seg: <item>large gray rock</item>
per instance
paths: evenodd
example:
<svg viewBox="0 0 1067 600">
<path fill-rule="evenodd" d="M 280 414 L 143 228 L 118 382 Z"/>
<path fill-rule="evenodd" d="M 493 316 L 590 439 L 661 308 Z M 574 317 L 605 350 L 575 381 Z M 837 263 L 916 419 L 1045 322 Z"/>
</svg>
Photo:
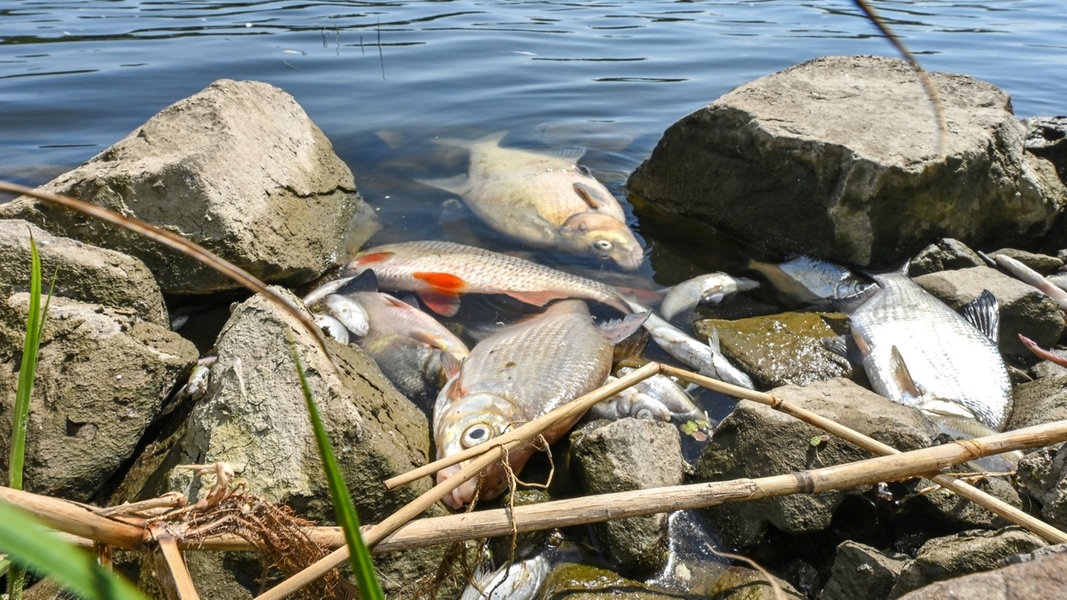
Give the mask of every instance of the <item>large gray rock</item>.
<svg viewBox="0 0 1067 600">
<path fill-rule="evenodd" d="M 1065 322 L 1063 313 L 1052 299 L 1035 288 L 989 267 L 973 267 L 969 268 L 932 273 L 915 278 L 915 282 L 953 309 L 958 310 L 987 289 L 997 298 L 1000 311 L 1000 324 L 998 345 L 1002 353 L 1014 356 L 1031 357 L 1032 353 L 1019 341 L 1018 334 L 1022 333 L 1044 347 L 1056 344 L 1064 330 Z"/>
<path fill-rule="evenodd" d="M 134 311 L 138 317 L 160 326 L 169 327 L 169 320 L 161 292 L 152 274 L 140 260 L 121 253 L 53 235 L 25 221 L 19 220 L 0 220 L 0 297 L 6 297 L 15 291 L 28 291 L 31 266 L 30 237 L 35 241 L 41 261 L 44 294 L 54 274 L 55 281 L 54 295 L 81 301 Z"/>
<path fill-rule="evenodd" d="M 1005 430 L 1012 430 L 1067 419 L 1067 374 L 1058 373 L 1038 378 L 1033 381 L 1020 384 L 1013 389 L 1013 410 Z"/>
<path fill-rule="evenodd" d="M 829 578 L 820 596 L 821 600 L 850 600 L 858 598 L 873 600 L 887 598 L 908 557 L 897 553 L 888 554 L 866 545 L 852 541 L 846 541 L 838 546 Z"/>
<path fill-rule="evenodd" d="M 1023 152 L 1024 127 L 1013 116 L 1008 95 L 993 85 L 961 75 L 931 74 L 945 119 L 942 155 L 937 154 L 937 121 L 916 75 L 903 60 L 881 57 L 822 57 L 741 86 L 669 127 L 651 155 L 631 176 L 627 187 L 639 210 L 643 201 L 658 209 L 697 219 L 778 255 L 805 254 L 853 265 L 879 265 L 902 260 L 938 239 L 951 236 L 975 247 L 1001 246 L 1032 239 L 1047 231 L 1067 200 L 1067 193 L 1050 163 Z"/>
<path fill-rule="evenodd" d="M 994 531 L 970 531 L 950 536 L 931 539 L 921 547 L 916 557 L 905 565 L 889 595 L 895 598 L 933 582 L 997 568 L 1001 560 L 1009 556 L 1025 552 L 1030 552 L 1047 544 L 1038 536 L 1015 527 Z"/>
<path fill-rule="evenodd" d="M 211 463 L 223 460 L 241 468 L 248 490 L 269 500 L 293 506 L 301 516 L 320 523 L 334 520 L 334 512 L 287 338 L 293 339 L 362 523 L 377 523 L 430 487 L 429 477 L 389 493 L 381 482 L 425 463 L 429 449 L 429 427 L 420 409 L 398 393 L 369 358 L 356 348 L 330 342 L 330 349 L 341 371 L 338 375 L 304 329 L 265 298 L 257 295 L 237 306 L 216 342 L 218 359 L 211 370 L 207 396 L 193 409 L 177 452 L 181 463 Z M 440 547 L 376 557 L 376 565 L 387 582 L 409 582 L 415 577 L 432 573 L 440 560 Z M 175 470 L 169 476 L 169 488 L 196 498 L 200 490 L 185 470 Z M 300 300 L 283 291 L 294 304 Z"/>
<path fill-rule="evenodd" d="M 572 433 L 572 454 L 579 483 L 587 494 L 597 494 L 680 485 L 685 477 L 679 430 L 674 424 L 642 419 L 626 418 L 615 421 L 600 421 L 592 423 Z M 601 541 L 608 557 L 616 563 L 624 573 L 647 574 L 663 568 L 668 560 L 668 515 L 663 513 L 595 524 L 594 529 Z"/>
<path fill-rule="evenodd" d="M 870 454 L 848 443 L 824 434 L 822 430 L 763 405 L 741 400 L 735 409 L 719 424 L 696 466 L 694 478 L 699 481 L 720 481 L 788 474 L 795 471 L 823 467 L 870 458 Z M 902 451 L 929 445 L 931 437 L 928 424 L 918 411 L 895 403 L 844 379 L 831 379 L 803 387 L 787 386 L 770 391 L 775 397 L 794 404 L 861 432 Z M 817 494 L 802 494 L 727 504 L 706 509 L 709 519 L 726 547 L 744 547 L 758 543 L 769 524 L 786 533 L 804 533 L 825 530 L 830 524 L 834 510 L 846 497 L 844 491 L 830 491 Z"/>
<path fill-rule="evenodd" d="M 1014 600 L 1057 597 L 1067 589 L 1067 553 L 1062 551 L 1056 553 L 1037 556 L 1026 562 L 1010 565 L 990 571 L 976 573 L 930 584 L 901 596 L 901 600 L 932 600 L 955 599 L 982 600 Z"/>
<path fill-rule="evenodd" d="M 119 142 L 81 166 L 42 186 L 46 190 L 73 196 L 149 222 L 180 234 L 267 281 L 300 284 L 311 280 L 343 259 L 345 230 L 361 201 L 351 171 L 335 154 L 330 143 L 289 94 L 267 83 L 220 80 L 193 96 L 169 106 Z M 167 294 L 204 294 L 238 287 L 231 280 L 150 240 L 64 209 L 23 197 L 0 207 L 0 216 L 30 220 L 54 233 L 131 254 L 146 262 Z"/>
<path fill-rule="evenodd" d="M 199 356 L 193 344 L 165 328 L 141 319 L 131 311 L 54 297 L 51 301 L 41 342 L 35 386 L 31 397 L 25 475 L 27 490 L 83 501 L 91 500 L 124 462 L 131 457 L 148 425 L 157 417 L 164 400 Z M 29 301 L 28 293 L 18 292 L 0 302 L 0 368 L 6 373 L 17 374 Z M 10 431 L 17 376 L 0 377 L 1 430 Z M 0 436 L 0 467 L 7 469 L 10 435 Z"/>
<path fill-rule="evenodd" d="M 1034 500 L 1040 509 L 1040 516 L 1051 525 L 1061 528 L 1067 527 L 1067 445 L 1060 445 L 1043 447 L 1028 454 L 1019 462 L 1017 479 L 1020 488 Z"/>
</svg>

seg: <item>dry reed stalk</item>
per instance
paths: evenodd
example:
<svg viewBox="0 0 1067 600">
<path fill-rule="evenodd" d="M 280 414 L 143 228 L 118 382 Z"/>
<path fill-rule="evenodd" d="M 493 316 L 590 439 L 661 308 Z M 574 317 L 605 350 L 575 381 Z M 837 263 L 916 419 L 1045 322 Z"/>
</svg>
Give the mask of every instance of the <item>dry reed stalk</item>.
<svg viewBox="0 0 1067 600">
<path fill-rule="evenodd" d="M 0 499 L 32 512 L 51 528 L 104 544 L 132 550 L 147 550 L 144 527 L 120 520 L 115 517 L 106 517 L 95 514 L 92 507 L 81 505 L 73 502 L 0 486 Z"/>
<path fill-rule="evenodd" d="M 164 569 L 158 569 L 168 574 L 164 576 L 167 580 L 162 587 L 175 595 L 178 600 L 199 600 L 199 597 L 175 537 L 167 532 L 164 527 L 152 527 L 151 530 L 158 545 L 158 552 L 161 556 Z"/>
</svg>

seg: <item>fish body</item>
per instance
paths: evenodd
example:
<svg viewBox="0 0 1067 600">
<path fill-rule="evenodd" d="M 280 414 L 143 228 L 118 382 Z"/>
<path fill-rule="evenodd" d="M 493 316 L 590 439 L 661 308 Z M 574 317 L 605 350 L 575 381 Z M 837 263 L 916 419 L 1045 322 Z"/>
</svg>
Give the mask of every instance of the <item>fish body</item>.
<svg viewBox="0 0 1067 600">
<path fill-rule="evenodd" d="M 1041 275 L 1020 261 L 1004 254 L 993 254 L 992 258 L 996 264 L 1007 271 L 1016 278 L 1048 295 L 1062 310 L 1067 310 L 1067 292 L 1054 281 Z"/>
<path fill-rule="evenodd" d="M 342 344 L 347 345 L 351 339 L 351 334 L 348 328 L 339 320 L 333 316 L 317 313 L 313 313 L 313 320 L 320 329 L 330 337 Z"/>
<path fill-rule="evenodd" d="M 758 287 L 758 282 L 745 278 L 736 278 L 721 272 L 716 272 L 698 276 L 671 287 L 667 292 L 660 306 L 660 312 L 662 316 L 669 320 L 679 313 L 693 308 L 702 301 L 718 304 L 726 297 L 737 292 L 750 290 Z"/>
<path fill-rule="evenodd" d="M 502 329 L 478 343 L 438 395 L 434 411 L 433 426 L 438 459 L 451 455 L 500 435 L 509 429 L 546 413 L 602 385 L 610 371 L 614 344 L 625 331 L 608 332 L 594 324 L 584 302 L 577 300 L 564 300 L 553 304 L 542 314 Z M 496 463 L 486 471 L 482 479 L 479 497 L 490 500 L 507 489 L 504 466 Z M 475 499 L 479 484 L 476 478 L 463 484 L 443 500 L 449 507 L 457 509 Z M 530 446 L 509 451 L 510 468 L 517 473 L 536 449 Z M 543 433 L 549 444 L 562 436 L 575 423 L 576 418 L 559 423 Z M 462 464 L 438 471 L 437 482 L 444 481 L 461 468 Z M 639 322 L 623 327 L 632 332 Z"/>
<path fill-rule="evenodd" d="M 383 289 L 416 292 L 431 310 L 446 316 L 453 316 L 458 309 L 459 297 L 464 293 L 503 294 L 533 305 L 542 306 L 553 300 L 563 298 L 582 298 L 608 304 L 623 312 L 630 311 L 617 290 L 603 283 L 561 271 L 527 260 L 471 246 L 441 241 L 411 241 L 377 246 L 359 253 L 345 268 L 345 275 L 356 275 L 368 269 L 373 269 Z"/>
<path fill-rule="evenodd" d="M 537 597 L 552 567 L 552 563 L 544 552 L 521 561 L 503 565 L 492 571 L 479 565 L 473 579 L 461 595 L 459 600 L 530 600 Z"/>
<path fill-rule="evenodd" d="M 707 420 L 707 414 L 698 407 L 691 396 L 674 380 L 662 374 L 655 374 L 624 390 L 615 396 L 593 406 L 587 414 L 595 418 L 618 419 L 630 417 L 667 422 L 674 421 L 681 422 L 703 420 Z M 609 376 L 608 382 L 616 379 Z"/>
<path fill-rule="evenodd" d="M 429 180 L 424 183 L 458 194 L 476 215 L 493 229 L 533 247 L 554 249 L 611 262 L 625 270 L 637 270 L 643 259 L 642 248 L 627 225 L 624 211 L 616 198 L 583 167 L 575 164 L 584 151 L 575 148 L 553 153 L 543 153 L 499 146 L 504 133 L 500 132 L 473 141 L 445 139 L 437 143 L 465 148 L 470 152 L 469 174 L 446 179 Z"/>
<path fill-rule="evenodd" d="M 432 316 L 386 293 L 369 291 L 351 294 L 351 299 L 360 304 L 367 313 L 369 326 L 367 333 L 358 340 L 359 345 L 378 365 L 381 370 L 404 395 L 429 411 L 434 398 L 447 379 L 450 364 L 458 364 L 470 353 L 465 344 Z"/>
<path fill-rule="evenodd" d="M 1010 414 L 1012 395 L 1011 384 L 1004 362 L 993 339 L 998 324 L 997 305 L 991 294 L 985 293 L 974 306 L 985 317 L 966 319 L 928 293 L 903 274 L 895 273 L 873 276 L 879 289 L 849 314 L 853 338 L 861 354 L 864 368 L 874 391 L 899 403 L 919 408 L 930 414 L 972 418 L 997 431 L 1002 430 Z M 984 322 L 985 334 L 971 323 Z"/>
<path fill-rule="evenodd" d="M 786 302 L 800 305 L 827 305 L 830 301 L 844 299 L 862 292 L 873 284 L 842 266 L 825 261 L 802 256 L 786 262 L 775 264 L 751 260 L 748 267 L 759 272 L 772 284 Z"/>
</svg>

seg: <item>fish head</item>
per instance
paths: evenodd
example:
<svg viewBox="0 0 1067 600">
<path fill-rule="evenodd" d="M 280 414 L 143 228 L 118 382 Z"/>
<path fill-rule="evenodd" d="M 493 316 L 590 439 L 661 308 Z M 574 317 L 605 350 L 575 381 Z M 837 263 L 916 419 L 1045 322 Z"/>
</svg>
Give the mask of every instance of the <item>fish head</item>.
<svg viewBox="0 0 1067 600">
<path fill-rule="evenodd" d="M 438 459 L 454 455 L 474 446 L 485 443 L 503 434 L 515 423 L 522 420 L 518 407 L 505 398 L 493 394 L 480 392 L 466 395 L 452 400 L 443 412 L 434 415 L 435 429 L 435 439 Z M 497 496 L 505 490 L 506 479 L 502 464 L 496 463 L 489 467 L 481 478 L 474 478 L 463 483 L 442 500 L 452 509 L 458 509 L 479 497 L 489 499 Z M 453 476 L 470 461 L 466 461 L 437 471 L 437 480 L 439 484 Z M 454 386 L 449 385 L 440 393 L 451 394 Z"/>
<path fill-rule="evenodd" d="M 631 271 L 638 269 L 643 261 L 643 249 L 627 225 L 613 216 L 593 211 L 588 211 L 574 215 L 566 220 L 559 230 L 563 248 L 572 253 L 594 257 L 599 260 L 612 262 L 621 269 Z"/>
</svg>

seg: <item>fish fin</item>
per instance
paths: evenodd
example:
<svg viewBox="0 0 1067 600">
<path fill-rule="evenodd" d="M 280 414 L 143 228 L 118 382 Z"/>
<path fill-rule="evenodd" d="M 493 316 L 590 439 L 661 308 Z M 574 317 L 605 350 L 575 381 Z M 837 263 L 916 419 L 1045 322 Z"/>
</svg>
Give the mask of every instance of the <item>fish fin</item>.
<svg viewBox="0 0 1067 600">
<path fill-rule="evenodd" d="M 542 153 L 549 155 L 570 160 L 577 161 L 583 157 L 587 151 L 587 148 L 579 146 L 570 146 L 553 149 Z"/>
<path fill-rule="evenodd" d="M 451 379 L 459 373 L 461 365 L 461 360 L 460 360 L 448 352 L 442 352 L 440 360 L 442 369 L 445 375 L 446 379 Z"/>
<path fill-rule="evenodd" d="M 491 144 L 499 146 L 500 141 L 509 133 L 505 130 L 493 132 L 475 140 L 466 140 L 455 138 L 436 138 L 430 141 L 436 144 L 469 149 L 475 146 Z"/>
<path fill-rule="evenodd" d="M 367 268 L 368 265 L 376 264 L 384 262 L 390 259 L 395 254 L 392 252 L 385 251 L 383 252 L 375 252 L 356 256 L 343 270 L 343 274 L 349 274 L 362 268 Z"/>
<path fill-rule="evenodd" d="M 594 210 L 599 210 L 609 205 L 610 202 L 601 197 L 601 192 L 593 187 L 581 182 L 573 182 L 573 189 L 579 198 L 588 206 Z"/>
<path fill-rule="evenodd" d="M 459 309 L 460 302 L 457 295 L 437 292 L 429 290 L 423 290 L 416 293 L 429 309 L 435 313 L 447 317 L 455 316 Z"/>
<path fill-rule="evenodd" d="M 459 195 L 464 195 L 469 186 L 469 178 L 467 174 L 460 174 L 452 177 L 433 179 L 416 179 L 417 182 L 428 186 L 434 187 Z"/>
<path fill-rule="evenodd" d="M 335 293 L 343 295 L 359 292 L 377 291 L 379 288 L 376 273 L 371 269 L 367 269 L 340 287 Z"/>
<path fill-rule="evenodd" d="M 465 281 L 460 277 L 450 273 L 442 272 L 422 271 L 411 273 L 414 278 L 427 284 L 430 288 L 439 293 L 443 293 L 457 295 L 466 290 L 467 285 Z"/>
<path fill-rule="evenodd" d="M 971 324 L 995 343 L 998 341 L 999 329 L 999 305 L 997 299 L 987 288 L 976 298 L 961 308 L 961 315 Z"/>
<path fill-rule="evenodd" d="M 522 302 L 536 306 L 544 306 L 554 300 L 570 297 L 568 295 L 557 292 L 547 291 L 502 291 L 503 294 Z"/>
<path fill-rule="evenodd" d="M 642 312 L 638 313 L 632 313 L 618 319 L 612 319 L 599 324 L 599 326 L 603 334 L 612 344 L 616 344 L 626 339 L 641 327 L 647 319 L 650 313 L 648 312 Z"/>
<path fill-rule="evenodd" d="M 821 339 L 822 346 L 832 353 L 842 357 L 848 358 L 849 354 L 849 348 L 848 337 L 844 335 L 840 335 L 838 336 L 826 337 Z"/>
<path fill-rule="evenodd" d="M 894 345 L 891 350 L 890 361 L 890 370 L 892 377 L 898 384 L 903 392 L 913 398 L 918 399 L 923 396 L 923 392 L 914 381 L 899 351 L 898 347 Z"/>
</svg>

